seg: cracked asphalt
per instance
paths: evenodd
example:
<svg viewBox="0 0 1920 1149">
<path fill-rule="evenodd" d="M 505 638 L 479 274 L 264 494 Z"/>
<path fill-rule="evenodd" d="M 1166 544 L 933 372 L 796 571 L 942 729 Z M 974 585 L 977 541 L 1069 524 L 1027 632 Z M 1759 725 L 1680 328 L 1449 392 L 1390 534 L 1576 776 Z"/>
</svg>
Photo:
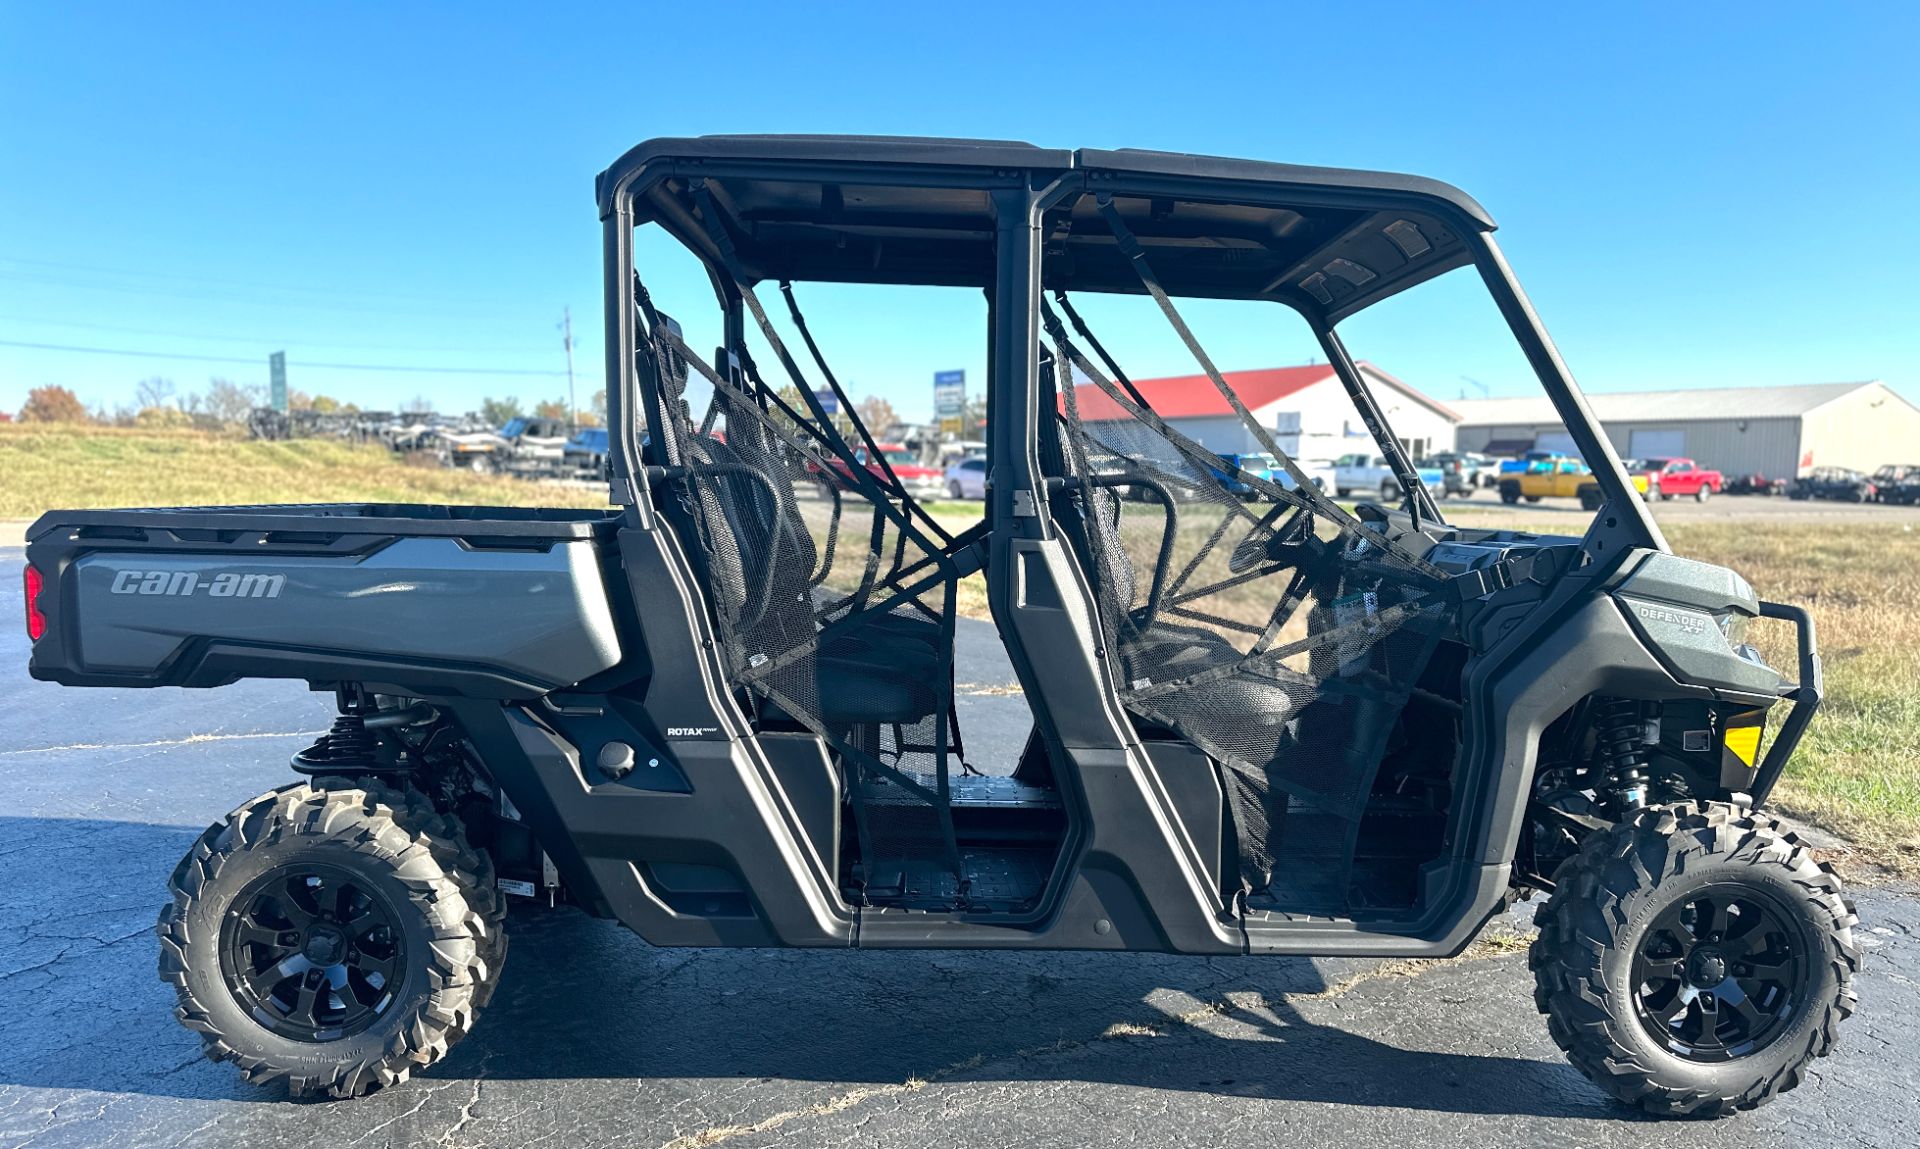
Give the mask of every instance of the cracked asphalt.
<svg viewBox="0 0 1920 1149">
<path fill-rule="evenodd" d="M 1049 954 L 655 950 L 620 928 L 571 911 L 517 911 L 503 985 L 478 1030 L 444 1062 L 393 1091 L 351 1103 L 295 1103 L 200 1058 L 198 1040 L 172 1022 L 170 992 L 156 980 L 153 926 L 167 873 L 204 825 L 288 776 L 286 757 L 329 720 L 329 699 L 288 683 L 242 683 L 216 692 L 68 690 L 26 679 L 24 633 L 10 620 L 0 636 L 0 1147 L 131 1146 L 677 1146 L 857 1145 L 878 1147 L 1291 1144 L 1402 1145 L 1912 1145 L 1920 1128 L 1920 898 L 1911 888 L 1858 888 L 1866 954 L 1858 1013 L 1803 1087 L 1762 1111 L 1719 1122 L 1653 1122 L 1611 1103 L 1563 1061 L 1533 1009 L 1521 944 L 1525 906 L 1461 959 L 1438 963 Z M 964 719 L 975 758 L 1007 755 L 1023 735 L 1024 709 L 979 631 L 966 632 Z M 0 550 L 0 620 L 20 618 L 19 550 Z"/>
</svg>

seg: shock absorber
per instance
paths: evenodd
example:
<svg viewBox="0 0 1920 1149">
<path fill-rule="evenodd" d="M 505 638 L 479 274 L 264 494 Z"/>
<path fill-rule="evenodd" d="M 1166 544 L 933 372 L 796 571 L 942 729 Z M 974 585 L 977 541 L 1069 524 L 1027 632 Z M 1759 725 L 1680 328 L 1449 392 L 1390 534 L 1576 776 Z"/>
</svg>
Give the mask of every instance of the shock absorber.
<svg viewBox="0 0 1920 1149">
<path fill-rule="evenodd" d="M 1597 705 L 1595 719 L 1601 788 L 1621 811 L 1637 810 L 1646 804 L 1649 774 L 1647 750 L 1649 721 L 1657 721 L 1657 715 L 1649 719 L 1647 708 L 1657 708 L 1657 703 L 1644 704 L 1627 698 L 1608 698 Z"/>
</svg>

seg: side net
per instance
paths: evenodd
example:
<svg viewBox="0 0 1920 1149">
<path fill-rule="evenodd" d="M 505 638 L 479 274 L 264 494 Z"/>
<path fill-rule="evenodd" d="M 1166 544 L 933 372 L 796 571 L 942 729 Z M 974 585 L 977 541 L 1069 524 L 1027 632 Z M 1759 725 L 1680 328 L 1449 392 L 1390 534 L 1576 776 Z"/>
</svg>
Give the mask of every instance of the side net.
<svg viewBox="0 0 1920 1149">
<path fill-rule="evenodd" d="M 1252 904 L 1307 914 L 1348 914 L 1352 862 L 1361 822 L 1390 733 L 1453 610 L 1442 577 L 1327 498 L 1261 433 L 1279 465 L 1263 473 L 1243 471 L 1172 427 L 1154 413 L 1060 294 L 1042 313 L 1053 357 L 1042 383 L 1055 389 L 1057 445 L 1041 453 L 1062 474 L 1050 506 L 1096 588 L 1106 640 L 1121 671 L 1120 698 L 1144 736 L 1182 739 L 1206 751 L 1221 767 L 1238 855 L 1238 884 Z M 1201 361 L 1223 392 L 1228 385 L 1202 356 Z"/>
<path fill-rule="evenodd" d="M 818 734 L 835 752 L 855 814 L 861 860 L 852 880 L 870 900 L 957 908 L 966 898 L 967 876 L 955 842 L 950 803 L 950 766 L 961 757 L 953 704 L 953 616 L 959 571 L 943 538 L 916 517 L 912 505 L 873 470 L 808 392 L 769 387 L 742 349 L 723 353 L 710 365 L 683 342 L 672 320 L 653 312 L 641 289 L 648 350 L 670 424 L 669 511 L 694 541 L 695 560 L 704 574 L 726 672 L 763 729 L 798 728 Z M 712 385 L 711 405 L 696 420 L 683 398 L 690 373 Z"/>
</svg>

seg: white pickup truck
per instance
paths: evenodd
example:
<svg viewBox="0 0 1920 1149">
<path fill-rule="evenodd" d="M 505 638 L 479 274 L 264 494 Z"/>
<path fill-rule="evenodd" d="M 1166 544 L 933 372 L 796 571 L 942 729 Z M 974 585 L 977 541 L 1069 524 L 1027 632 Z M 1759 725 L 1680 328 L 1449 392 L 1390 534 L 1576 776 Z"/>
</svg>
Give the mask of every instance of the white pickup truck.
<svg viewBox="0 0 1920 1149">
<path fill-rule="evenodd" d="M 1333 471 L 1337 496 L 1344 497 L 1354 493 L 1364 497 L 1378 496 L 1384 501 L 1397 501 L 1402 495 L 1401 486 L 1384 456 L 1364 453 L 1344 455 L 1334 461 Z M 1418 467 L 1416 473 L 1435 499 L 1444 494 L 1444 476 L 1438 468 Z"/>
</svg>

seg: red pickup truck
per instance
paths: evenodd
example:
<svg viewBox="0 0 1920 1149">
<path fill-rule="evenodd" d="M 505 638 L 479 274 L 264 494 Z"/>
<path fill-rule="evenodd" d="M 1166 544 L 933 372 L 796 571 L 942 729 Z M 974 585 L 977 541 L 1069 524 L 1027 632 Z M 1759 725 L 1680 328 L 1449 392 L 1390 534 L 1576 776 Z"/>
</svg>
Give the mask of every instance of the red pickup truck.
<svg viewBox="0 0 1920 1149">
<path fill-rule="evenodd" d="M 1665 500 L 1688 494 L 1701 503 L 1722 491 L 1725 482 L 1721 472 L 1700 467 L 1691 458 L 1652 458 L 1640 461 L 1632 472 L 1647 475 L 1650 493 L 1657 490 L 1659 497 Z"/>
</svg>

